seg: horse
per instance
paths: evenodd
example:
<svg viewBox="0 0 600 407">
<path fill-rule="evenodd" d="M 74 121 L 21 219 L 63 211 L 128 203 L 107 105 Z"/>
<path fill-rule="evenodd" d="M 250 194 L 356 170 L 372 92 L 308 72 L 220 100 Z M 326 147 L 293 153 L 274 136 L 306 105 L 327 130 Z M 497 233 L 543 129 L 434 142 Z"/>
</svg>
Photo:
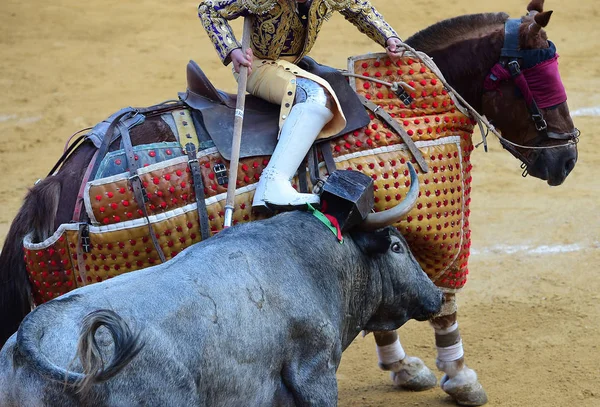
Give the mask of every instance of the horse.
<svg viewBox="0 0 600 407">
<path fill-rule="evenodd" d="M 503 68 L 519 69 L 512 61 L 523 62 L 522 56 L 512 59 L 502 51 L 506 44 L 509 16 L 503 12 L 460 16 L 437 23 L 411 36 L 406 42 L 409 46 L 432 57 L 448 82 L 464 100 L 480 114 L 484 114 L 502 134 L 501 144 L 516 158 L 522 161 L 523 173 L 543 180 L 553 187 L 562 184 L 577 162 L 577 131 L 570 116 L 566 99 L 550 106 L 538 107 L 534 101 L 540 97 L 550 100 L 560 91 L 560 79 L 548 82 L 553 86 L 544 87 L 522 78 L 519 71 L 502 78 Z M 84 176 L 97 148 L 88 140 L 75 149 L 56 173 L 35 185 L 28 193 L 10 228 L 0 258 L 0 310 L 0 344 L 13 334 L 32 306 L 32 291 L 27 272 L 22 243 L 27 235 L 32 242 L 41 242 L 52 236 L 59 226 L 71 221 Z M 465 200 L 463 218 L 464 246 L 451 264 L 445 264 L 456 273 L 451 282 L 462 281 L 455 286 L 445 285 L 445 310 L 430 321 L 435 331 L 438 354 L 437 367 L 445 373 L 441 382 L 442 388 L 459 404 L 480 405 L 488 401 L 474 371 L 466 366 L 457 324 L 455 296 L 466 280 L 469 249 L 468 199 L 471 178 L 469 164 L 463 174 Z M 404 355 L 396 332 L 374 332 L 380 358 L 380 367 L 391 372 L 394 383 L 398 386 L 414 390 L 421 390 L 437 385 L 435 377 L 419 358 Z M 552 47 L 543 28 L 547 26 L 552 12 L 543 10 L 543 1 L 535 0 L 529 3 L 526 14 L 512 28 L 519 49 L 539 53 L 549 51 Z M 158 117 L 150 117 L 130 131 L 133 146 L 162 142 L 171 142 L 175 139 L 173 129 Z M 463 158 L 466 163 L 473 149 L 469 135 L 461 143 Z M 415 240 L 410 238 L 411 226 L 404 223 L 400 229 L 414 249 Z M 523 86 L 523 81 L 533 89 L 533 96 Z M 344 138 L 331 143 L 345 145 Z M 409 116 L 412 125 L 419 119 Z M 446 284 L 438 279 L 435 284 Z"/>
</svg>

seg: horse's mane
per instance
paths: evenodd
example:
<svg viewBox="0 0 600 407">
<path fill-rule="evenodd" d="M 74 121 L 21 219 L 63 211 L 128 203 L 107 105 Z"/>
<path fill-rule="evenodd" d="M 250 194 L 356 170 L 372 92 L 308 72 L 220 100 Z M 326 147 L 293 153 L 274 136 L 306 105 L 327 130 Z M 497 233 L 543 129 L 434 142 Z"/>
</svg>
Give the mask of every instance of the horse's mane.
<svg viewBox="0 0 600 407">
<path fill-rule="evenodd" d="M 416 33 L 407 39 L 405 43 L 418 50 L 427 53 L 445 48 L 460 41 L 481 37 L 489 33 L 489 25 L 503 25 L 510 15 L 502 12 L 500 13 L 487 13 L 466 15 L 444 20 L 432 25 L 427 28 Z"/>
</svg>

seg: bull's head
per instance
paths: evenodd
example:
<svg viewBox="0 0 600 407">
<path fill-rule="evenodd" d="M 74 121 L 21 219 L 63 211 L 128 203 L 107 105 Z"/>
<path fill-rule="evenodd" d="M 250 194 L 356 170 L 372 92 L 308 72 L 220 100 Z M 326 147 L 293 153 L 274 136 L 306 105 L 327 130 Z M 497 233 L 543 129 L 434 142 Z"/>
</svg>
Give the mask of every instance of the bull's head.
<svg viewBox="0 0 600 407">
<path fill-rule="evenodd" d="M 389 330 L 396 329 L 410 319 L 426 320 L 439 312 L 442 302 L 442 292 L 435 287 L 414 257 L 404 238 L 396 229 L 391 226 L 399 221 L 412 209 L 419 195 L 419 184 L 417 175 L 413 166 L 408 163 L 411 180 L 411 186 L 405 199 L 395 207 L 382 212 L 369 214 L 363 223 L 355 231 L 351 232 L 354 241 L 364 253 L 372 258 L 377 264 L 377 269 L 381 271 L 381 281 L 382 301 L 380 307 L 365 326 L 366 330 Z"/>
</svg>

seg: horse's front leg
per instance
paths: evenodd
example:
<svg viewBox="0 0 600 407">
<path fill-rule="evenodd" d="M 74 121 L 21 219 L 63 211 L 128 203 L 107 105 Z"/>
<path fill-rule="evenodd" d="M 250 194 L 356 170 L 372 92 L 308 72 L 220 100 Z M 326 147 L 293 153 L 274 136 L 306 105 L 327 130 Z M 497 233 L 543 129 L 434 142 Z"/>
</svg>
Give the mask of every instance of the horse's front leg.
<svg viewBox="0 0 600 407">
<path fill-rule="evenodd" d="M 422 360 L 416 357 L 407 356 L 400 342 L 398 335 L 396 331 L 374 332 L 380 369 L 391 372 L 391 377 L 395 385 L 406 390 L 417 391 L 421 391 L 433 388 L 437 383 L 437 379 L 434 373 L 426 366 Z"/>
<path fill-rule="evenodd" d="M 430 322 L 434 329 L 437 351 L 436 366 L 445 373 L 440 382 L 442 389 L 454 399 L 459 405 L 474 406 L 479 406 L 487 403 L 487 395 L 478 380 L 476 372 L 466 366 L 462 341 L 458 327 L 455 294 L 446 294 L 446 300 L 441 315 L 431 319 Z"/>
</svg>

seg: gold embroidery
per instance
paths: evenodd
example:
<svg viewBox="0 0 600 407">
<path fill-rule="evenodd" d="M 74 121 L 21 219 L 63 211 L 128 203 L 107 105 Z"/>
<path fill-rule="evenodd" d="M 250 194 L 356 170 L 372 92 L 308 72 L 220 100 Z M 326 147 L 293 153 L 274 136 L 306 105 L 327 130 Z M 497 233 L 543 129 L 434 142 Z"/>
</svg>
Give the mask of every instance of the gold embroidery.
<svg viewBox="0 0 600 407">
<path fill-rule="evenodd" d="M 207 32 L 217 52 L 224 64 L 228 64 L 230 61 L 229 54 L 235 49 L 241 47 L 236 39 L 233 31 L 227 21 L 234 19 L 242 15 L 246 10 L 242 5 L 241 0 L 205 0 L 198 6 L 198 14 L 203 26 Z"/>
<path fill-rule="evenodd" d="M 329 8 L 335 11 L 339 11 L 344 9 L 350 7 L 352 0 L 323 0 L 324 4 Z"/>
<path fill-rule="evenodd" d="M 324 21 L 328 20 L 334 11 L 338 11 L 361 31 L 380 44 L 385 47 L 387 39 L 398 35 L 367 0 L 314 0 L 309 10 L 305 28 L 296 11 L 295 1 L 273 0 L 205 0 L 199 5 L 198 12 L 202 23 L 224 64 L 229 64 L 229 54 L 240 45 L 227 21 L 249 14 L 253 16 L 253 31 L 251 37 L 251 46 L 257 58 L 276 60 L 283 54 L 290 55 L 297 55 L 299 59 L 309 53 L 313 46 Z"/>
<path fill-rule="evenodd" d="M 288 55 L 297 55 L 301 53 L 303 48 L 306 31 L 305 27 L 298 15 L 295 12 L 292 18 L 290 30 L 291 31 L 286 40 L 287 42 L 291 37 L 291 41 L 288 45 L 286 50 L 285 48 L 282 52 Z"/>
<path fill-rule="evenodd" d="M 277 0 L 242 0 L 242 3 L 246 10 L 248 10 L 251 14 L 256 15 L 263 15 L 272 11 L 277 4 Z"/>
<path fill-rule="evenodd" d="M 290 28 L 291 22 L 288 6 L 284 6 L 277 4 L 267 15 L 261 16 L 256 16 L 253 23 L 253 33 L 251 37 L 251 42 L 252 48 L 258 58 L 272 59 L 274 60 L 278 58 L 282 51 Z"/>
</svg>

